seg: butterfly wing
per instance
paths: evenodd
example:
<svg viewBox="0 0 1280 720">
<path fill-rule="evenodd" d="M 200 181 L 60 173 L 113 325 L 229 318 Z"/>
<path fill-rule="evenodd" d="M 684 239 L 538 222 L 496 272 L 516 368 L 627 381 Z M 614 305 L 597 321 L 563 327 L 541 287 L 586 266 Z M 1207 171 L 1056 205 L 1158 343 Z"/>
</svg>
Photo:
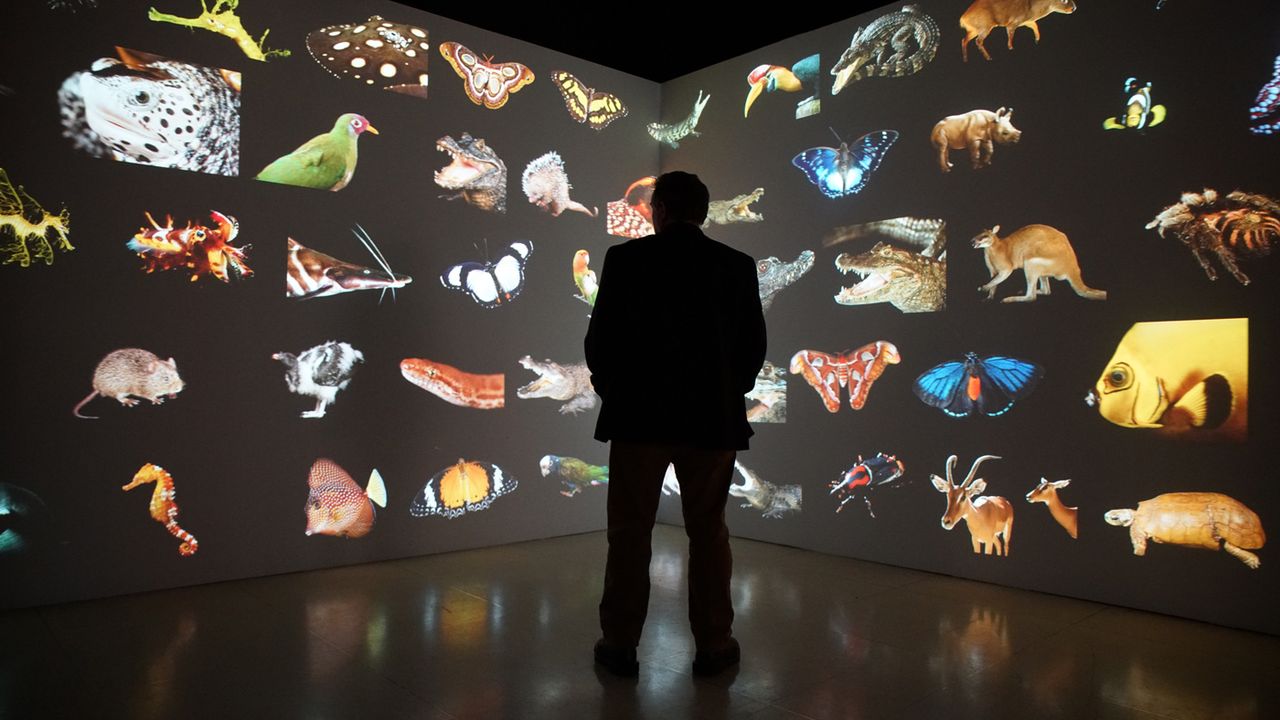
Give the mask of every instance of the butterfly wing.
<svg viewBox="0 0 1280 720">
<path fill-rule="evenodd" d="M 913 384 L 913 391 L 921 401 L 930 406 L 938 408 L 950 415 L 958 417 L 966 416 L 970 413 L 965 410 L 965 394 L 960 392 L 964 380 L 967 376 L 966 363 L 959 361 L 951 361 L 937 365 L 919 376 Z"/>
<path fill-rule="evenodd" d="M 467 293 L 476 302 L 487 308 L 496 307 L 500 301 L 496 277 L 492 274 L 490 266 L 475 261 L 467 261 L 449 267 L 441 276 L 441 282 L 446 288 Z"/>
<path fill-rule="evenodd" d="M 803 172 L 809 181 L 818 187 L 823 194 L 830 198 L 840 197 L 844 192 L 844 180 L 837 171 L 837 150 L 829 147 L 815 147 L 801 152 L 794 157 L 792 163 Z"/>
<path fill-rule="evenodd" d="M 854 194 L 860 192 L 867 184 L 871 175 L 879 166 L 888 150 L 900 135 L 894 130 L 884 130 L 865 134 L 850 146 L 841 144 L 836 164 L 842 180 L 838 183 L 843 189 L 842 194 Z"/>
<path fill-rule="evenodd" d="M 568 112 L 575 121 L 581 123 L 586 122 L 589 110 L 590 96 L 590 90 L 568 71 L 553 71 L 552 77 L 553 81 L 563 98 Z"/>
<path fill-rule="evenodd" d="M 528 256 L 532 249 L 531 243 L 520 241 L 511 244 L 507 252 L 487 269 L 489 270 L 499 295 L 497 303 L 507 302 L 519 295 L 523 288 L 525 278 L 524 267 Z"/>
<path fill-rule="evenodd" d="M 614 121 L 627 115 L 628 109 L 621 99 L 610 93 L 591 90 L 586 121 L 591 128 L 598 131 L 603 129 Z"/>
<path fill-rule="evenodd" d="M 985 373 L 991 383 L 1009 397 L 1011 401 L 1023 399 L 1031 393 L 1044 373 L 1043 368 L 1035 363 L 1005 356 L 991 356 L 978 361 L 979 366 Z"/>
</svg>

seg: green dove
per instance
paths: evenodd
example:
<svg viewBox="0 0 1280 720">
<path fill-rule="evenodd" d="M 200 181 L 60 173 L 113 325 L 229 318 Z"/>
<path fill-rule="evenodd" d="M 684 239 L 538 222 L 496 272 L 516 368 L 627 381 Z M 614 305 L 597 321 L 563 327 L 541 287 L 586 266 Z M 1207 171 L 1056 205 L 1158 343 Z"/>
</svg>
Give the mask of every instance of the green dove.
<svg viewBox="0 0 1280 720">
<path fill-rule="evenodd" d="M 357 162 L 357 142 L 363 132 L 379 133 L 364 116 L 354 113 L 347 113 L 338 117 L 332 129 L 328 133 L 316 136 L 288 154 L 272 162 L 255 177 L 259 180 L 310 188 L 337 191 L 347 186 L 353 176 Z"/>
</svg>

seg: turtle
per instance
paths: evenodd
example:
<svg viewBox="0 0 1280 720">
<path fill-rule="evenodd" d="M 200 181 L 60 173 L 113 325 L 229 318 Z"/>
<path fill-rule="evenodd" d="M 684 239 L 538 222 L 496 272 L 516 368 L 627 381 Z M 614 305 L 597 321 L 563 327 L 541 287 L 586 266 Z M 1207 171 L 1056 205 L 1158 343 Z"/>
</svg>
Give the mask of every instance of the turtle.
<svg viewBox="0 0 1280 720">
<path fill-rule="evenodd" d="M 1114 509 L 1105 513 L 1105 519 L 1109 524 L 1129 527 L 1135 555 L 1142 556 L 1146 553 L 1148 539 L 1160 543 L 1225 550 L 1252 569 L 1260 567 L 1260 559 L 1246 549 L 1260 549 L 1265 543 L 1265 535 L 1259 516 L 1236 499 L 1219 493 L 1205 492 L 1179 492 L 1162 494 L 1139 503 L 1137 509 Z"/>
</svg>

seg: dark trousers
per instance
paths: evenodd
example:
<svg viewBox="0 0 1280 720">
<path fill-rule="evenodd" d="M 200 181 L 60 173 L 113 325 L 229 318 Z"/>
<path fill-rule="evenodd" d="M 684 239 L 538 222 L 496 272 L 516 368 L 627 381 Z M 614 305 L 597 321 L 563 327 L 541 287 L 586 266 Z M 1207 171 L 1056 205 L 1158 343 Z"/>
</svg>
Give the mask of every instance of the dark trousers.
<svg viewBox="0 0 1280 720">
<path fill-rule="evenodd" d="M 737 451 L 612 440 L 610 448 L 608 498 L 608 554 L 603 595 L 599 610 L 604 640 L 612 645 L 637 647 L 647 612 L 650 584 L 651 535 L 656 516 L 664 474 L 669 463 L 673 463 L 680 486 L 685 529 L 689 539 L 688 591 L 690 622 L 697 649 L 714 650 L 724 646 L 730 638 L 733 614 L 730 592 L 732 560 L 724 514 Z"/>
</svg>

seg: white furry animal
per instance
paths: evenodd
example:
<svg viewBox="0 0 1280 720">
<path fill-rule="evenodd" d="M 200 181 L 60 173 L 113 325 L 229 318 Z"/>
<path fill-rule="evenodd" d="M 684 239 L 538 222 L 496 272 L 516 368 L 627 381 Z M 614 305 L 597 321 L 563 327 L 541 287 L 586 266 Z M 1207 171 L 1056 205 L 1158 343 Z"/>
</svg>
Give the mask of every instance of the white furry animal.
<svg viewBox="0 0 1280 720">
<path fill-rule="evenodd" d="M 556 152 L 550 151 L 530 162 L 526 167 L 522 176 L 522 187 L 530 203 L 555 217 L 560 216 L 564 211 L 569 210 L 582 213 L 594 218 L 598 215 L 598 207 L 588 208 L 584 205 L 570 198 L 569 192 L 572 188 L 566 173 L 563 160 Z"/>
<path fill-rule="evenodd" d="M 327 406 L 335 401 L 337 393 L 348 386 L 358 364 L 364 361 L 363 354 L 346 342 L 330 341 L 314 347 L 296 356 L 290 353 L 280 352 L 273 354 L 272 358 L 286 364 L 285 380 L 290 391 L 296 394 L 317 398 L 316 408 L 301 413 L 302 418 L 319 418 L 325 415 Z"/>
</svg>

